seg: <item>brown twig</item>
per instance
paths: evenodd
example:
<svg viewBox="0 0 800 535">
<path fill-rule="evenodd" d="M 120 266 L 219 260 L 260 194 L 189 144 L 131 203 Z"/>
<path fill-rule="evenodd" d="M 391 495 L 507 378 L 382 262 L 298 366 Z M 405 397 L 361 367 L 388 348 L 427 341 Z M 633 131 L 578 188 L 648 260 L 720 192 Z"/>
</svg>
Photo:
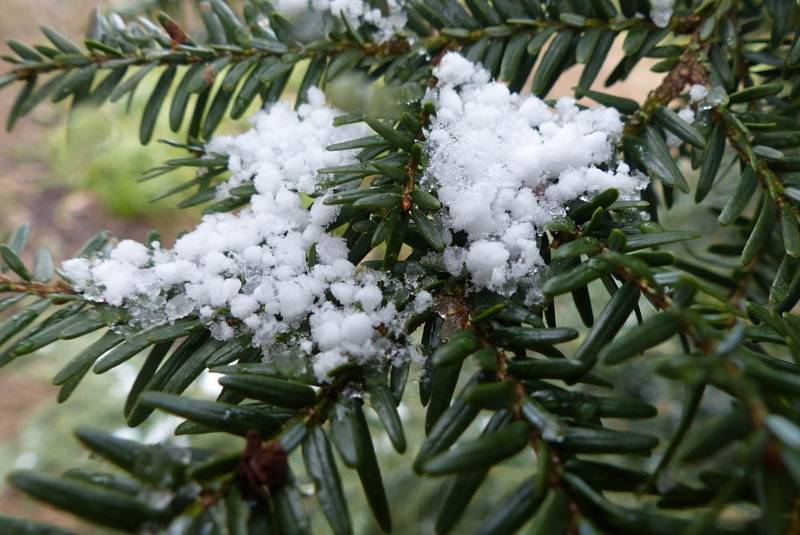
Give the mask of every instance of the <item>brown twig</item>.
<svg viewBox="0 0 800 535">
<path fill-rule="evenodd" d="M 77 293 L 64 281 L 56 281 L 51 283 L 47 283 L 32 281 L 30 282 L 13 279 L 4 274 L 0 274 L 0 290 L 13 293 L 26 293 L 36 295 L 42 297 L 47 297 L 54 294 L 63 294 L 74 295 Z"/>
</svg>

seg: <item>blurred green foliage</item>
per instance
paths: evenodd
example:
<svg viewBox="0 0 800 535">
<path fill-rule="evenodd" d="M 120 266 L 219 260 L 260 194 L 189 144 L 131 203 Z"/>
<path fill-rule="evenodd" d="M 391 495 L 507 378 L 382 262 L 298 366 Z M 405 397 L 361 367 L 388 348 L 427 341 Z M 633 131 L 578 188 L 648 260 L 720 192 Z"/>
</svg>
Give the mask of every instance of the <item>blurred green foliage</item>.
<svg viewBox="0 0 800 535">
<path fill-rule="evenodd" d="M 136 132 L 137 118 L 145 102 L 146 91 L 142 91 L 132 102 L 128 111 L 124 102 L 101 108 L 79 108 L 70 115 L 68 129 L 55 129 L 48 141 L 48 162 L 54 174 L 74 189 L 91 191 L 96 194 L 103 207 L 113 216 L 132 219 L 140 217 L 155 218 L 167 217 L 179 213 L 174 201 L 150 202 L 154 196 L 192 176 L 190 171 L 182 170 L 157 179 L 143 182 L 139 180 L 144 172 L 182 153 L 164 144 L 155 144 L 146 148 L 140 145 Z"/>
</svg>

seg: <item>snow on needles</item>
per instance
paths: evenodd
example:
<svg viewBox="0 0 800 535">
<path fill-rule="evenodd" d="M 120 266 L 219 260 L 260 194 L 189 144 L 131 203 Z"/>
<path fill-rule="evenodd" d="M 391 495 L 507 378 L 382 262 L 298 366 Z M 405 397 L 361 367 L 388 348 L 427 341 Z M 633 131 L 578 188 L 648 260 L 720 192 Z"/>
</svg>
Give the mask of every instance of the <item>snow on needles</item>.
<svg viewBox="0 0 800 535">
<path fill-rule="evenodd" d="M 317 14 L 329 14 L 336 18 L 345 17 L 351 23 L 357 26 L 368 24 L 376 28 L 375 38 L 379 43 L 389 40 L 400 30 L 406 27 L 407 16 L 403 10 L 404 0 L 386 0 L 384 4 L 385 12 L 376 7 L 366 0 L 278 0 L 273 3 L 277 11 L 290 17 L 296 17 L 312 13 Z"/>
<path fill-rule="evenodd" d="M 447 209 L 443 222 L 452 233 L 466 233 L 466 245 L 449 245 L 444 254 L 445 267 L 453 274 L 461 273 L 465 268 L 475 286 L 509 294 L 522 287 L 535 299 L 537 273 L 544 265 L 535 239 L 543 224 L 566 213 L 565 203 L 587 194 L 614 187 L 624 196 L 635 196 L 646 183 L 641 174 L 632 174 L 625 163 L 613 164 L 614 146 L 623 131 L 617 110 L 602 107 L 580 110 L 571 98 L 561 98 L 553 110 L 537 97 L 512 94 L 505 85 L 491 81 L 488 72 L 455 53 L 447 53 L 434 71 L 439 83 L 431 95 L 438 109 L 427 133 L 429 162 L 425 175 Z"/>
<path fill-rule="evenodd" d="M 94 300 L 127 307 L 134 323 L 145 326 L 159 325 L 191 315 L 200 316 L 217 339 L 224 340 L 243 334 L 252 335 L 252 344 L 270 356 L 293 351 L 312 360 L 315 373 L 323 379 L 333 368 L 352 360 L 361 362 L 396 357 L 401 350 L 392 340 L 403 323 L 392 302 L 385 303 L 382 288 L 387 283 L 379 273 L 356 268 L 347 258 L 349 252 L 344 240 L 325 230 L 337 215 L 337 208 L 324 205 L 320 196 L 308 208 L 301 194 L 319 193 L 316 168 L 354 163 L 354 151 L 328 152 L 326 145 L 366 135 L 365 125 L 332 126 L 332 118 L 340 113 L 324 105 L 324 95 L 314 88 L 307 103 L 294 113 L 286 102 L 254 115 L 252 129 L 240 136 L 216 138 L 208 149 L 228 155 L 232 177 L 226 188 L 252 180 L 257 192 L 248 208 L 236 213 L 206 215 L 196 229 L 180 237 L 172 249 L 164 249 L 157 242 L 148 246 L 129 240 L 121 241 L 106 258 L 74 259 L 64 263 L 64 272 L 78 290 Z M 287 339 L 287 333 L 309 322 L 311 335 Z M 315 245 L 316 263 L 311 266 L 306 258 Z"/>
<path fill-rule="evenodd" d="M 124 240 L 103 257 L 73 259 L 63 264 L 64 275 L 88 298 L 128 309 L 134 325 L 147 327 L 165 324 L 189 316 L 200 318 L 218 340 L 248 335 L 267 357 L 299 365 L 310 362 L 318 378 L 325 379 L 334 368 L 349 362 L 380 362 L 413 356 L 414 352 L 401 341 L 405 315 L 430 307 L 432 295 L 419 291 L 416 302 L 400 313 L 385 293 L 401 282 L 349 262 L 346 242 L 329 229 L 339 209 L 322 203 L 327 193 L 317 169 L 355 163 L 356 150 L 328 152 L 324 147 L 371 133 L 363 123 L 333 128 L 336 110 L 326 106 L 322 91 L 311 89 L 308 102 L 296 112 L 283 102 L 253 116 L 251 129 L 240 135 L 213 139 L 207 151 L 227 155 L 231 177 L 217 192 L 224 198 L 232 187 L 252 183 L 256 191 L 249 206 L 236 213 L 207 214 L 196 228 L 178 239 L 173 248 Z M 539 272 L 544 265 L 536 241 L 543 224 L 565 214 L 568 201 L 612 187 L 633 198 L 646 181 L 641 175 L 632 175 L 627 165 L 614 163 L 614 147 L 623 129 L 617 112 L 609 108 L 579 109 L 572 99 L 562 98 L 552 110 L 541 99 L 511 94 L 505 85 L 491 81 L 487 71 L 450 52 L 434 70 L 440 84 L 430 94 L 438 109 L 426 133 L 428 162 L 424 177 L 444 205 L 441 216 L 450 241 L 442 260 L 452 274 L 468 273 L 473 286 L 508 294 L 522 288 L 531 299 L 537 297 Z"/>
<path fill-rule="evenodd" d="M 661 28 L 665 28 L 668 26 L 673 14 L 675 0 L 650 0 L 651 9 L 650 12 L 650 18 L 657 27 Z"/>
</svg>

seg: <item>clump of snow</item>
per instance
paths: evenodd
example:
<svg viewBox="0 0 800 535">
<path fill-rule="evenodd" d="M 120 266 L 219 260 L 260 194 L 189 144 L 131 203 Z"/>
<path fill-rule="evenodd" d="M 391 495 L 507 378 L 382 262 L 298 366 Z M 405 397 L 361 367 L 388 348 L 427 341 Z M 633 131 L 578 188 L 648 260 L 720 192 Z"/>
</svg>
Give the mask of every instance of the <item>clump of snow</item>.
<svg viewBox="0 0 800 535">
<path fill-rule="evenodd" d="M 358 27 L 364 24 L 369 24 L 377 29 L 375 37 L 378 42 L 383 42 L 392 38 L 397 32 L 405 27 L 407 20 L 407 16 L 403 10 L 405 0 L 385 0 L 385 12 L 365 0 L 278 0 L 273 3 L 276 10 L 280 13 L 290 16 L 297 16 L 312 12 L 318 14 L 329 14 L 336 18 L 344 17 L 351 23 Z"/>
<path fill-rule="evenodd" d="M 694 104 L 700 102 L 705 99 L 708 95 L 708 90 L 706 86 L 701 84 L 695 84 L 690 87 L 689 94 L 690 102 Z"/>
<path fill-rule="evenodd" d="M 312 89 L 309 102 L 294 113 L 284 102 L 254 116 L 253 129 L 239 136 L 218 138 L 209 145 L 212 151 L 228 155 L 232 176 L 229 187 L 252 181 L 256 190 L 249 207 L 239 212 L 206 215 L 196 229 L 180 237 L 171 250 L 154 243 L 151 248 L 130 240 L 121 241 L 106 258 L 76 259 L 63 263 L 64 273 L 86 297 L 129 309 L 136 325 L 159 325 L 195 314 L 207 324 L 214 338 L 225 340 L 240 335 L 251 335 L 253 345 L 263 348 L 265 355 L 282 352 L 290 344 L 311 360 L 320 379 L 341 363 L 393 358 L 402 350 L 394 343 L 403 321 L 394 304 L 384 299 L 383 289 L 388 283 L 380 274 L 357 268 L 349 260 L 345 240 L 327 231 L 337 212 L 337 208 L 323 205 L 317 168 L 355 163 L 355 151 L 325 152 L 325 145 L 366 135 L 364 124 L 334 128 L 330 122 L 337 112 L 325 105 L 322 93 Z M 309 333 L 286 341 L 286 336 L 308 322 Z M 303 201 L 303 194 L 321 193 L 308 208 Z M 311 266 L 306 258 L 314 245 L 317 262 Z"/>
<path fill-rule="evenodd" d="M 444 264 L 454 275 L 466 269 L 474 286 L 510 293 L 525 285 L 534 294 L 537 274 L 543 265 L 536 239 L 542 224 L 566 213 L 566 202 L 613 187 L 618 188 L 623 196 L 634 197 L 645 184 L 644 177 L 632 173 L 626 163 L 614 163 L 615 145 L 622 133 L 622 123 L 616 110 L 603 107 L 580 110 L 572 98 L 561 98 L 553 110 L 537 97 L 512 94 L 505 85 L 491 81 L 488 72 L 455 53 L 447 53 L 434 71 L 439 83 L 430 95 L 437 105 L 437 112 L 427 132 L 429 162 L 424 179 L 431 182 L 447 211 L 443 218 L 444 226 L 453 233 L 464 232 L 467 238 L 467 245 L 449 245 L 443 256 Z"/>
<path fill-rule="evenodd" d="M 356 151 L 327 151 L 325 146 L 368 134 L 369 130 L 363 124 L 347 125 L 337 129 L 332 126 L 333 117 L 342 113 L 325 105 L 325 95 L 318 88 L 312 88 L 308 93 L 308 101 L 295 112 L 287 102 L 281 102 L 272 106 L 269 110 L 256 113 L 250 120 L 253 128 L 237 136 L 223 136 L 214 138 L 207 147 L 208 152 L 228 155 L 228 166 L 232 176 L 218 188 L 218 195 L 225 197 L 232 188 L 253 182 L 259 193 L 277 198 L 280 191 L 288 185 L 292 191 L 311 194 L 317 191 L 317 169 L 352 163 Z"/>
<path fill-rule="evenodd" d="M 650 12 L 650 17 L 654 24 L 660 28 L 665 28 L 668 26 L 673 14 L 675 0 L 650 0 L 651 9 Z"/>
<path fill-rule="evenodd" d="M 414 313 L 420 313 L 430 308 L 434 304 L 434 299 L 431 293 L 424 290 L 422 290 L 417 292 L 414 302 Z"/>
</svg>

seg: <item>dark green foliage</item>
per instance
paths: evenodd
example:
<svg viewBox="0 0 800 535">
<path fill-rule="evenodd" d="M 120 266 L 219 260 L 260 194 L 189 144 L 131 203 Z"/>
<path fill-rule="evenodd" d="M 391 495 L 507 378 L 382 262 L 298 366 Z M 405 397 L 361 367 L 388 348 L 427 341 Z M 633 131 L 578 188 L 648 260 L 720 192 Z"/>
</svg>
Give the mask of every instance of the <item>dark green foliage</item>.
<svg viewBox="0 0 800 535">
<path fill-rule="evenodd" d="M 358 150 L 357 164 L 320 170 L 333 192 L 324 203 L 340 207 L 334 227 L 348 243 L 351 261 L 383 269 L 389 279 L 419 272 L 435 302 L 408 318 L 407 339 L 420 329 L 423 364 L 345 365 L 327 383 L 265 362 L 246 336 L 220 342 L 196 316 L 148 329 L 130 326 L 126 310 L 84 299 L 61 277 L 50 252 L 26 250 L 28 226 L 17 228 L 0 247 L 0 366 L 53 343 L 96 333 L 53 379 L 64 402 L 89 372 L 104 373 L 146 351 L 123 408 L 129 426 L 139 426 L 156 409 L 185 418 L 176 434 L 220 433 L 246 437 L 246 446 L 226 453 L 137 443 L 92 430 L 77 431 L 79 441 L 116 471 L 71 470 L 59 478 L 21 470 L 9 475 L 10 484 L 33 497 L 94 523 L 127 532 L 161 533 L 182 524 L 191 533 L 352 533 L 360 529 L 342 482 L 344 470 L 358 476 L 366 503 L 381 531 L 391 531 L 394 496 L 375 452 L 383 433 L 419 476 L 448 476 L 434 497 L 436 533 L 506 534 L 522 528 L 530 533 L 785 533 L 795 524 L 800 471 L 800 84 L 800 5 L 787 0 L 678 0 L 668 27 L 655 26 L 647 0 L 465 0 L 409 1 L 405 33 L 377 43 L 375 30 L 340 17 L 313 43 L 263 0 L 235 3 L 213 0 L 195 5 L 203 36 L 191 36 L 166 14 L 124 22 L 98 13 L 89 39 L 76 44 L 52 28 L 41 29 L 49 44 L 32 46 L 10 40 L 9 72 L 0 76 L 0 86 L 19 89 L 6 122 L 8 129 L 43 102 L 70 99 L 73 106 L 117 101 L 149 87 L 138 133 L 147 144 L 163 122 L 187 139 L 168 143 L 187 152 L 144 175 L 149 180 L 179 168 L 196 168 L 196 176 L 157 197 L 186 193 L 179 206 L 205 205 L 206 214 L 246 207 L 257 189 L 244 184 L 218 200 L 215 187 L 228 178 L 227 157 L 206 152 L 205 143 L 225 120 L 277 101 L 295 76 L 297 105 L 306 101 L 308 89 L 352 77 L 387 92 L 397 109 L 352 109 L 334 121 L 338 125 L 364 122 L 375 134 L 331 145 L 328 151 Z M 458 239 L 442 230 L 435 184 L 424 183 L 426 123 L 437 110 L 424 100 L 435 60 L 452 49 L 481 64 L 513 91 L 526 89 L 545 98 L 569 67 L 580 71 L 575 96 L 618 109 L 625 124 L 616 155 L 651 180 L 642 200 L 625 199 L 614 189 L 596 192 L 541 228 L 542 299 L 480 291 L 428 259 Z M 634 78 L 652 58 L 664 82 L 636 100 L 617 96 L 596 81 L 616 41 L 624 53 L 603 84 Z M 421 445 L 403 426 L 405 383 L 417 377 L 426 421 Z M 498 466 L 514 456 L 521 476 L 506 495 L 483 495 Z M 207 370 L 221 374 L 222 395 L 215 402 L 182 395 Z M 717 88 L 690 124 L 678 114 L 693 83 Z M 38 523 L 1 517 L 0 532 L 67 533 Z M 312 488 L 328 526 L 311 526 L 302 489 Z M 478 496 L 490 505 L 477 526 L 458 524 Z M 99 233 L 76 255 L 90 257 L 109 247 L 108 233 Z M 712 214 L 710 227 L 690 228 L 686 208 Z M 303 459 L 304 474 L 290 471 L 288 455 Z M 404 308 L 412 296 L 397 293 L 394 304 Z M 378 262 L 368 255 L 375 247 L 384 253 Z"/>
</svg>

